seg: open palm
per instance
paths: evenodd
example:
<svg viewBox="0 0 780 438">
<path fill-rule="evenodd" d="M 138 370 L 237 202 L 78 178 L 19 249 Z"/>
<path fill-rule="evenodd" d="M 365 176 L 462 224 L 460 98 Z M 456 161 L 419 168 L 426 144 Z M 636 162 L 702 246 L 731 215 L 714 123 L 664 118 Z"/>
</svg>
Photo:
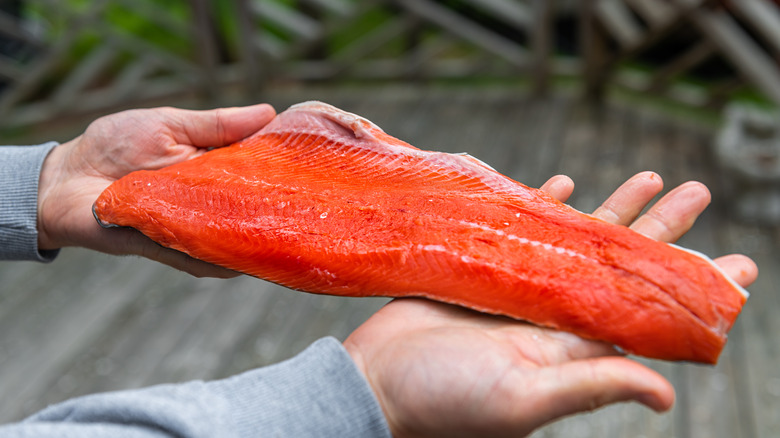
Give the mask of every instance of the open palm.
<svg viewBox="0 0 780 438">
<path fill-rule="evenodd" d="M 201 155 L 210 147 L 224 146 L 240 140 L 256 132 L 273 119 L 275 112 L 269 105 L 263 104 L 240 108 L 228 108 L 206 111 L 194 111 L 170 108 L 131 110 L 104 117 L 93 122 L 82 136 L 54 148 L 44 163 L 41 174 L 39 204 L 39 249 L 53 249 L 69 246 L 80 246 L 108 253 L 141 255 L 199 276 L 236 276 L 233 272 L 193 259 L 182 253 L 159 246 L 135 230 L 104 230 L 95 222 L 91 211 L 92 205 L 103 190 L 114 181 L 133 171 L 160 168 Z"/>
<path fill-rule="evenodd" d="M 582 339 L 574 335 L 422 299 L 400 299 L 388 304 L 354 332 L 344 344 L 376 393 L 395 437 L 434 436 L 522 436 L 555 419 L 615 402 L 635 400 L 659 411 L 668 410 L 674 402 L 674 391 L 670 383 L 653 370 L 620 355 L 608 344 Z M 656 239 L 673 242 L 687 231 L 709 202 L 710 194 L 700 183 L 686 183 L 669 193 L 642 216 L 636 218 L 663 186 L 658 175 L 646 172 L 635 176 L 618 189 L 593 215 L 626 226 Z M 740 284 L 748 286 L 758 273 L 754 263 L 744 256 L 732 255 L 715 260 Z M 567 177 L 555 177 L 541 187 L 563 201 L 570 195 L 573 185 Z"/>
</svg>

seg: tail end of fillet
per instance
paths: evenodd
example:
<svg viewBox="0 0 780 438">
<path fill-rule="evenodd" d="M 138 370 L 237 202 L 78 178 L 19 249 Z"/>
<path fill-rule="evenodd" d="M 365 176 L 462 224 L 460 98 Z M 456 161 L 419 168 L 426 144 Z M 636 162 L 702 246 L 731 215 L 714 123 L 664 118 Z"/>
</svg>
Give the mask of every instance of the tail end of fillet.
<svg viewBox="0 0 780 438">
<path fill-rule="evenodd" d="M 733 279 L 718 265 L 711 258 L 704 254 L 700 252 L 687 248 L 672 244 L 668 244 L 671 246 L 680 250 L 687 252 L 700 258 L 707 262 L 723 276 L 723 278 L 727 280 L 734 289 L 742 295 L 745 301 L 749 298 L 750 294 L 747 290 L 740 285 Z"/>
</svg>

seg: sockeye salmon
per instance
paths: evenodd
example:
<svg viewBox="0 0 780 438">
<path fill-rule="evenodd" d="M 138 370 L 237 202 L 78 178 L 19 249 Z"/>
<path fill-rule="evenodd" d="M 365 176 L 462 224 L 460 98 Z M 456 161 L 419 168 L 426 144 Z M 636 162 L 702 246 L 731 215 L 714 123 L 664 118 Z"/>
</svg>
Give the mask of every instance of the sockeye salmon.
<svg viewBox="0 0 780 438">
<path fill-rule="evenodd" d="M 726 336 L 747 298 L 747 292 L 720 271 L 706 256 L 650 239 L 623 226 L 611 224 L 573 209 L 540 190 L 530 188 L 503 175 L 470 156 L 420 150 L 389 135 L 368 120 L 316 101 L 293 105 L 256 134 L 231 146 L 212 150 L 199 157 L 160 170 L 134 172 L 115 182 L 99 196 L 93 210 L 101 225 L 134 227 L 158 243 L 205 261 L 303 291 L 346 296 L 424 297 L 571 332 L 583 337 L 609 342 L 630 353 L 660 359 L 715 363 L 726 341 Z"/>
</svg>

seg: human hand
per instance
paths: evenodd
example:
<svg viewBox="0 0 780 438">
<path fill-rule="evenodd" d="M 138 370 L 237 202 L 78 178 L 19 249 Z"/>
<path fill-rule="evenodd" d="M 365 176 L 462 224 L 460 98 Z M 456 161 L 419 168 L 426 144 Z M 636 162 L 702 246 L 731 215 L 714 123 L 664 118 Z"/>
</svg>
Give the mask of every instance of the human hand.
<svg viewBox="0 0 780 438">
<path fill-rule="evenodd" d="M 240 108 L 226 108 L 207 111 L 194 111 L 169 108 L 130 110 L 101 118 L 93 122 L 80 137 L 54 148 L 44 162 L 40 178 L 38 212 L 39 249 L 53 249 L 69 246 L 80 246 L 108 253 L 140 255 L 198 276 L 232 277 L 237 273 L 196 260 L 180 252 L 161 247 L 135 230 L 127 229 L 102 229 L 92 216 L 91 208 L 100 193 L 114 181 L 135 170 L 160 168 L 201 155 L 209 148 L 227 145 L 240 140 L 259 130 L 273 119 L 275 112 L 269 105 L 262 104 Z"/>
<path fill-rule="evenodd" d="M 522 436 L 555 419 L 621 401 L 638 401 L 657 411 L 669 410 L 674 400 L 674 390 L 669 382 L 653 370 L 622 356 L 609 345 L 502 317 L 493 316 L 423 299 L 398 299 L 388 304 L 350 335 L 343 344 L 376 393 L 394 437 L 437 436 Z M 694 182 L 683 184 L 658 201 L 647 213 L 637 218 L 643 209 L 662 188 L 661 178 L 649 171 L 636 175 L 620 187 L 593 215 L 608 221 L 626 225 L 653 238 L 672 242 L 687 231 L 709 202 L 711 196 L 705 186 Z M 755 279 L 758 270 L 748 257 L 733 255 L 715 260 L 744 287 Z M 564 202 L 571 193 L 574 185 L 569 178 L 559 176 L 551 179 L 541 188 Z"/>
</svg>

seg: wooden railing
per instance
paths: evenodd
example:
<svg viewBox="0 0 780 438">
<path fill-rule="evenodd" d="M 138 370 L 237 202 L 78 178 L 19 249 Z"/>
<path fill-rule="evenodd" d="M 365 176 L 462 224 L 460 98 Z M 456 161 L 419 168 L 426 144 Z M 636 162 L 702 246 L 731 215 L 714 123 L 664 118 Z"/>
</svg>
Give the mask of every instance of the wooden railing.
<svg viewBox="0 0 780 438">
<path fill-rule="evenodd" d="M 7 38 L 14 38 L 18 46 L 31 48 L 29 55 L 22 59 L 0 56 L 0 76 L 4 81 L 4 88 L 0 97 L 0 122 L 4 126 L 15 126 L 41 122 L 67 115 L 100 111 L 121 106 L 129 102 L 168 96 L 188 90 L 202 89 L 206 82 L 203 68 L 195 49 L 198 45 L 197 20 L 176 19 L 167 10 L 155 7 L 155 2 L 95 1 L 86 10 L 71 10 L 54 1 L 34 2 L 45 15 L 41 20 L 44 32 L 35 32 L 27 28 L 31 23 L 18 21 L 13 33 L 8 33 L 3 25 L 0 32 Z M 111 26 L 108 14 L 131 13 L 150 27 L 165 29 L 165 33 L 178 36 L 192 46 L 190 55 L 172 50 L 154 42 Z M 3 16 L 3 21 L 11 21 L 10 16 Z"/>
<path fill-rule="evenodd" d="M 170 0 L 163 6 L 151 0 L 96 0 L 80 9 L 58 0 L 26 0 L 25 4 L 38 16 L 23 18 L 0 12 L 0 47 L 14 48 L 0 57 L 0 126 L 20 126 L 43 122 L 68 115 L 90 113 L 185 95 L 198 96 L 207 103 L 218 103 L 226 89 L 238 90 L 244 95 L 261 99 L 262 89 L 280 81 L 385 80 L 421 81 L 435 79 L 490 77 L 524 81 L 534 93 L 545 93 L 553 76 L 568 75 L 580 79 L 585 94 L 597 100 L 615 85 L 694 106 L 718 108 L 746 89 L 769 102 L 780 103 L 780 72 L 776 58 L 780 49 L 780 13 L 775 3 L 768 0 L 569 0 L 232 0 Z M 570 54 L 557 49 L 564 21 L 578 28 L 577 46 Z M 722 75 L 710 76 L 696 74 L 714 60 L 721 64 Z M 665 57 L 652 56 L 663 49 Z"/>
<path fill-rule="evenodd" d="M 297 2 L 297 7 L 283 6 L 279 2 L 240 0 L 237 4 L 242 19 L 239 26 L 243 60 L 248 61 L 249 78 L 279 77 L 306 80 L 328 80 L 345 78 L 384 79 L 416 79 L 485 76 L 519 77 L 526 74 L 533 78 L 537 91 L 546 88 L 550 71 L 566 66 L 550 64 L 553 1 L 471 0 L 458 2 L 461 8 L 454 8 L 432 0 L 407 0 L 348 2 L 341 0 L 313 0 Z M 344 30 L 356 27 L 377 15 L 383 15 L 372 28 L 335 47 L 327 44 L 344 36 Z M 264 21 L 276 23 L 275 32 L 256 24 Z M 490 24 L 501 26 L 500 30 L 490 28 Z"/>
<path fill-rule="evenodd" d="M 604 85 L 613 82 L 638 91 L 659 95 L 696 106 L 720 107 L 742 89 L 749 87 L 769 101 L 780 104 L 780 70 L 777 59 L 780 49 L 780 11 L 775 3 L 767 0 L 736 0 L 724 1 L 688 0 L 646 1 L 640 0 L 587 0 L 583 15 L 586 19 L 585 45 L 583 56 L 586 67 L 586 90 L 592 97 L 602 94 Z M 621 74 L 620 66 L 658 48 L 664 46 L 666 58 L 645 74 Z M 728 71 L 716 77 L 706 78 L 699 77 L 698 85 L 678 81 L 674 79 L 696 76 L 690 73 L 716 58 L 728 66 Z"/>
</svg>

